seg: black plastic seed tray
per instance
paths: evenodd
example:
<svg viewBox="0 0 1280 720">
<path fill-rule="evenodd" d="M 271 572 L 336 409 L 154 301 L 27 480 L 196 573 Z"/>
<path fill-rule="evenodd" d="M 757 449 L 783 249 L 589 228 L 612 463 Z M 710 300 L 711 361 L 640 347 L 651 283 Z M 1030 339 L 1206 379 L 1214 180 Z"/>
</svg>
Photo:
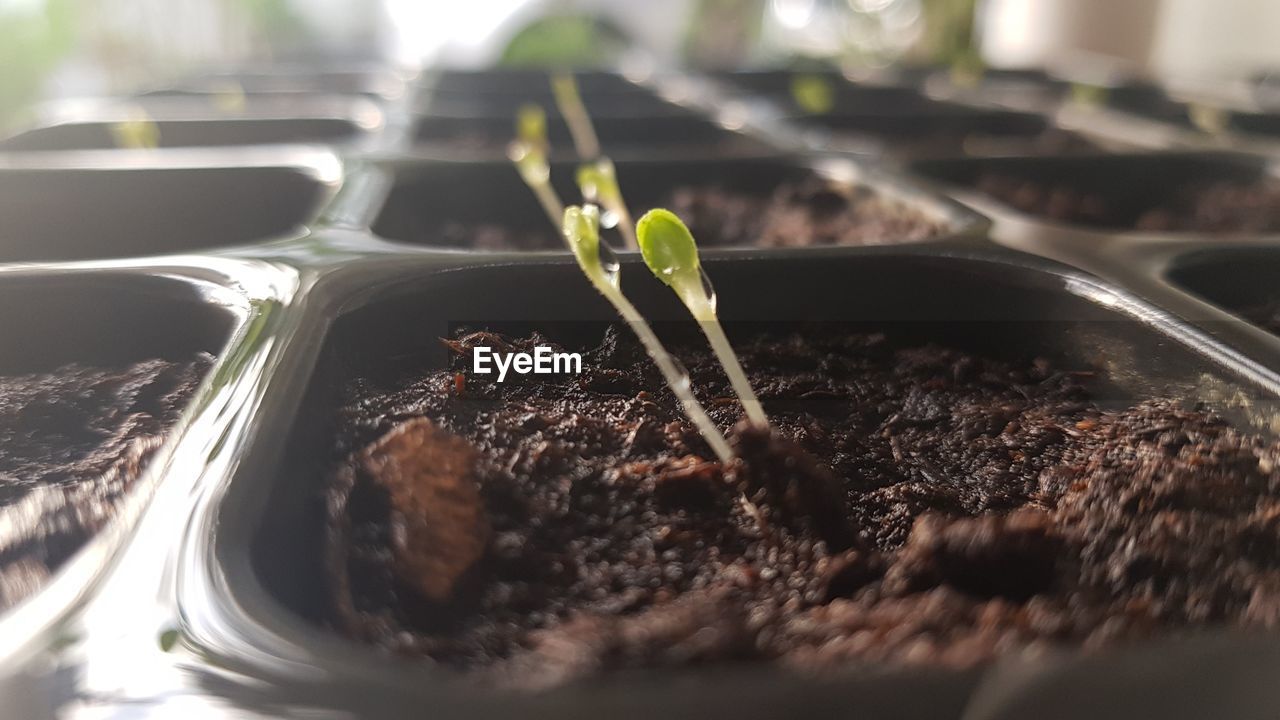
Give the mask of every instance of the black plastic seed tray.
<svg viewBox="0 0 1280 720">
<path fill-rule="evenodd" d="M 713 76 L 731 96 L 741 92 L 740 87 L 760 87 L 759 96 L 768 100 L 782 117 L 782 124 L 765 125 L 765 133 L 826 152 L 846 152 L 901 162 L 919 158 L 1045 154 L 1094 154 L 1107 151 L 1111 145 L 1124 142 L 1110 137 L 1096 138 L 1077 129 L 1061 127 L 1056 120 L 1054 98 L 1023 98 L 1020 89 L 987 85 L 969 88 L 943 82 L 941 89 L 928 89 L 940 83 L 925 82 L 923 86 L 859 84 L 834 74 L 811 76 L 801 72 L 723 73 Z M 831 91 L 830 102 L 802 107 L 796 93 L 807 77 L 822 77 Z"/>
<path fill-rule="evenodd" d="M 1205 250 L 1195 253 L 1187 253 L 1169 270 L 1168 277 L 1171 282 L 1274 332 L 1280 332 L 1280 294 L 1276 290 L 1280 283 L 1280 252 L 1275 247 L 1259 248 L 1237 248 L 1219 251 Z"/>
<path fill-rule="evenodd" d="M 1137 82 L 1107 88 L 1106 105 L 1111 109 L 1164 124 L 1204 137 L 1226 133 L 1261 140 L 1272 140 L 1280 134 L 1280 115 L 1260 103 L 1258 107 L 1244 107 L 1213 100 L 1195 102 L 1171 96 L 1165 89 L 1155 84 Z"/>
<path fill-rule="evenodd" d="M 914 108 L 886 110 L 876 107 L 863 112 L 834 112 L 829 114 L 792 117 L 792 121 L 814 133 L 814 145 L 868 154 L 887 155 L 902 159 L 929 157 L 995 156 L 1034 153 L 1050 155 L 1063 154 L 1095 154 L 1103 151 L 1100 146 L 1076 132 L 1057 127 L 1043 114 L 931 101 Z"/>
<path fill-rule="evenodd" d="M 332 118 L 323 119 L 155 121 L 160 147 L 197 147 L 294 143 L 338 143 L 348 141 L 359 134 L 359 127 L 352 121 Z M 0 150 L 15 152 L 62 150 L 111 149 L 123 144 L 117 134 L 118 123 L 71 123 L 33 130 L 0 143 Z"/>
<path fill-rule="evenodd" d="M 782 71 L 740 71 L 713 74 L 711 78 L 720 83 L 733 96 L 744 99 L 753 98 L 768 100 L 791 113 L 853 113 L 874 111 L 907 114 L 933 103 L 919 88 L 907 85 L 862 83 L 852 81 L 837 73 L 813 73 Z M 814 81 L 821 83 L 818 97 L 806 97 L 805 83 Z"/>
<path fill-rule="evenodd" d="M 1106 89 L 1106 104 L 1110 107 L 1126 112 L 1190 128 L 1195 127 L 1191 120 L 1186 103 L 1171 98 L 1162 87 L 1153 84 L 1136 82 Z"/>
<path fill-rule="evenodd" d="M 510 257 L 498 266 L 460 268 L 459 262 L 419 257 L 334 275 L 317 296 L 334 295 L 325 305 L 333 308 L 350 291 L 377 283 L 382 293 L 360 292 L 360 302 L 335 319 L 314 316 L 308 325 L 327 328 L 319 346 L 307 340 L 305 356 L 293 360 L 314 368 L 295 377 L 274 408 L 264 408 L 263 424 L 285 434 L 258 437 L 220 507 L 207 506 L 206 526 L 220 528 L 213 540 L 194 544 L 191 566 L 209 568 L 225 581 L 228 594 L 210 605 L 193 598 L 202 613 L 192 619 L 192 633 L 226 645 L 214 653 L 253 645 L 253 657 L 270 659 L 258 672 L 286 671 L 296 665 L 320 667 L 330 680 L 331 701 L 344 710 L 369 714 L 368 689 L 377 686 L 379 711 L 392 715 L 434 700 L 446 715 L 546 712 L 566 701 L 583 713 L 608 712 L 637 717 L 659 711 L 686 715 L 692 692 L 717 707 L 731 707 L 748 717 L 773 717 L 784 702 L 816 712 L 841 697 L 859 696 L 875 687 L 913 687 L 932 702 L 870 703 L 859 710 L 870 717 L 952 717 L 981 682 L 981 675 L 869 671 L 817 686 L 784 672 L 768 679 L 753 707 L 737 704 L 734 677 L 680 670 L 680 681 L 664 673 L 608 679 L 589 692 L 568 691 L 539 696 L 468 695 L 465 685 L 429 665 L 413 664 L 347 648 L 321 630 L 325 570 L 314 549 L 324 538 L 321 474 L 314 468 L 327 436 L 324 410 L 347 378 L 394 371 L 396 359 L 422 352 L 458 318 L 483 318 L 495 327 L 515 322 L 554 334 L 571 321 L 598 322 L 610 317 L 609 308 L 588 289 L 571 282 L 578 272 L 570 263 L 521 263 Z M 1218 351 L 1185 342 L 1181 327 L 1150 322 L 1148 307 L 1115 289 L 1057 267 L 1012 254 L 931 250 L 806 259 L 795 254 L 771 258 L 769 269 L 779 280 L 777 297 L 757 293 L 757 260 L 714 261 L 710 266 L 731 331 L 737 323 L 813 321 L 857 322 L 861 328 L 962 346 L 1005 357 L 1050 357 L 1077 367 L 1098 368 L 1098 396 L 1111 404 L 1168 395 L 1214 402 L 1213 390 L 1239 393 L 1264 403 L 1249 410 L 1266 412 L 1276 398 Z M 668 319 L 680 317 L 667 292 L 628 264 L 631 294 L 651 317 Z M 258 702 L 271 702 L 272 693 L 245 691 Z M 762 682 L 748 669 L 738 681 L 748 685 Z M 1084 684 L 1106 682 L 1102 672 Z M 932 288 L 924 297 L 913 290 L 919 286 Z"/>
<path fill-rule="evenodd" d="M 295 236 L 316 218 L 341 181 L 339 160 L 326 151 L 283 149 L 243 153 L 231 163 L 226 156 L 207 150 L 158 155 L 145 151 L 120 152 L 115 160 L 97 154 L 57 165 L 30 159 L 0 163 L 0 211 L 6 219 L 0 229 L 0 258 L 5 262 L 81 260 L 189 252 Z"/>
<path fill-rule="evenodd" d="M 890 244 L 971 235 L 981 228 L 981 221 L 943 200 L 923 194 L 907 183 L 872 177 L 858 178 L 858 168 L 849 162 L 770 154 L 761 157 L 721 158 L 702 160 L 618 160 L 616 165 L 623 191 L 636 216 L 653 207 L 688 207 L 691 212 L 707 211 L 708 220 L 689 219 L 707 249 L 749 250 L 768 240 L 760 233 L 742 225 L 786 189 L 817 185 L 811 194 L 829 186 L 851 203 L 874 202 L 882 206 L 882 215 L 908 218 L 915 233 L 909 237 L 877 235 L 862 242 L 869 244 Z M 541 205 L 524 188 L 521 180 L 508 161 L 484 163 L 400 163 L 387 168 L 393 178 L 387 199 L 372 225 L 373 232 L 385 239 L 439 249 L 564 251 Z M 578 193 L 571 161 L 552 165 L 553 181 L 561 197 L 572 198 Z M 467 189 L 479 186 L 510 199 L 499 206 Z M 735 225 L 732 231 L 719 232 L 708 224 L 714 218 Z M 795 207 L 803 209 L 802 203 L 831 202 L 824 196 L 797 201 Z M 863 224 L 870 226 L 878 221 L 872 217 Z M 818 207 L 809 213 L 831 212 Z M 849 244 L 859 243 L 859 237 L 850 237 Z"/>
<path fill-rule="evenodd" d="M 594 119 L 593 126 L 602 148 L 611 155 L 622 157 L 649 156 L 656 153 L 676 158 L 693 155 L 760 154 L 769 152 L 771 146 L 767 141 L 737 130 L 727 129 L 710 119 L 682 111 L 679 115 L 648 117 L 602 117 Z M 417 151 L 456 155 L 469 153 L 476 159 L 506 157 L 506 149 L 516 133 L 511 117 L 462 118 L 454 116 L 440 116 L 429 113 L 417 118 L 414 139 Z M 558 116 L 548 118 L 547 137 L 556 156 L 573 156 L 573 139 L 568 127 Z"/>
<path fill-rule="evenodd" d="M 476 70 L 425 70 L 419 81 L 419 86 L 430 93 L 436 91 L 464 93 L 470 96 L 483 97 L 499 96 L 522 97 L 530 93 L 538 94 L 548 90 L 551 77 L 545 72 L 534 70 Z M 644 89 L 637 83 L 617 73 L 605 71 L 591 71 L 579 70 L 572 73 L 579 91 L 584 97 L 639 93 L 644 94 Z"/>
<path fill-rule="evenodd" d="M 212 355 L 205 376 L 112 518 L 63 555 L 48 580 L 0 619 L 0 700 L 18 716 L 136 716 L 577 717 L 765 717 L 856 714 L 868 718 L 1172 717 L 1269 717 L 1276 706 L 1280 643 L 1272 631 L 1217 628 L 1100 651 L 1016 654 L 963 670 L 861 662 L 827 675 L 764 663 L 665 664 L 539 692 L 494 690 L 426 660 L 381 652 L 335 631 L 327 543 L 337 401 L 356 378 L 386 379 L 442 369 L 448 356 L 438 340 L 458 329 L 522 329 L 569 341 L 615 320 L 614 312 L 583 279 L 541 208 L 500 153 L 521 102 L 549 102 L 546 75 L 522 71 L 340 71 L 270 68 L 196 77 L 140 98 L 168 142 L 207 148 L 114 149 L 88 128 L 45 122 L 0 151 L 0 374 L 47 372 L 71 363 L 129 362 L 201 351 Z M 1267 443 L 1280 433 L 1280 339 L 1267 330 L 1279 305 L 1275 238 L 1256 227 L 1179 232 L 1138 219 L 1185 181 L 1265 186 L 1271 171 L 1265 159 L 1230 153 L 951 158 L 957 148 L 931 149 L 904 175 L 892 154 L 851 155 L 826 143 L 798 155 L 782 137 L 755 131 L 788 112 L 790 73 L 734 74 L 740 126 L 712 117 L 696 103 L 642 117 L 610 117 L 610 109 L 663 101 L 642 81 L 596 71 L 577 76 L 633 213 L 660 205 L 681 211 L 698 237 L 728 333 L 742 339 L 759 327 L 883 333 L 891 344 L 935 343 L 1003 361 L 1068 369 L 1104 410 L 1162 398 L 1182 408 L 1206 407 Z M 945 113 L 913 88 L 840 84 L 838 108 L 812 122 L 879 117 L 866 131 L 951 137 L 993 127 L 1019 138 L 1061 130 L 1050 116 L 967 105 Z M 360 94 L 379 122 L 357 123 L 361 139 L 323 132 L 309 141 L 332 149 L 282 146 L 293 134 L 263 131 L 251 148 L 231 125 L 267 121 L 296 129 L 313 120 L 287 107 L 338 94 Z M 1044 199 L 1056 212 L 1102 199 L 1116 214 L 1074 223 L 1047 222 L 1032 203 L 1020 211 L 975 192 L 991 172 L 1077 190 L 1077 196 Z M 681 330 L 684 312 L 633 253 L 619 250 L 623 289 L 664 334 Z M 553 183 L 565 202 L 578 201 L 568 139 L 552 112 Z M 206 123 L 188 140 L 165 123 Z M 795 246 L 798 238 L 851 238 L 850 242 Z"/>
<path fill-rule="evenodd" d="M 483 82 L 473 84 L 464 79 L 449 81 L 457 75 L 449 75 L 425 82 L 418 92 L 415 103 L 419 111 L 433 115 L 469 118 L 509 118 L 523 106 L 533 104 L 542 108 L 548 115 L 557 116 L 559 112 L 550 77 L 544 74 L 530 76 L 525 83 L 499 84 L 490 88 Z M 690 111 L 658 96 L 651 86 L 632 83 L 612 75 L 617 84 L 604 83 L 601 77 L 586 76 L 578 87 L 584 105 L 593 118 L 644 117 L 683 115 Z"/>
<path fill-rule="evenodd" d="M 914 172 L 982 196 L 982 204 L 998 214 L 1032 217 L 1061 226 L 1112 232 L 1150 232 L 1225 235 L 1269 234 L 1275 232 L 1275 202 L 1267 198 L 1277 191 L 1270 161 L 1254 155 L 1223 153 L 1168 152 L 1164 153 L 1119 154 L 1097 157 L 1019 157 L 925 161 L 913 165 Z"/>
<path fill-rule="evenodd" d="M 39 448 L 14 434 L 15 412 L 20 426 L 39 426 L 51 443 L 80 428 L 80 416 L 108 406 L 109 398 L 129 399 L 128 383 L 137 383 L 131 402 L 139 413 L 156 402 L 146 396 L 186 385 L 159 435 L 138 435 L 121 462 L 51 482 L 24 486 L 6 477 L 3 569 L 6 606 L 0 626 L 7 663 L 37 651 L 66 633 L 65 617 L 76 610 L 117 561 L 152 497 L 168 485 L 178 489 L 185 481 L 168 479 L 174 471 L 191 470 L 190 456 L 226 430 L 228 416 L 219 419 L 230 383 L 227 375 L 238 363 L 230 359 L 267 296 L 239 285 L 261 277 L 262 270 L 244 263 L 208 261 L 199 266 L 157 263 L 127 267 L 42 270 L 7 267 L 0 271 L 0 328 L 8 340 L 0 351 L 0 369 L 8 402 L 14 402 L 13 388 L 24 383 L 40 399 L 3 409 L 6 424 L 5 467 Z M 59 389 L 60 380 L 84 371 L 105 373 L 77 397 Z M 62 462 L 98 463 L 66 447 Z M 124 374 L 127 367 L 151 371 L 164 362 L 174 364 L 153 377 L 145 373 Z M 118 432 L 125 433 L 132 423 L 148 424 L 145 414 L 122 419 Z"/>
<path fill-rule="evenodd" d="M 316 70 L 299 66 L 284 70 L 272 69 L 251 69 L 209 73 L 145 89 L 138 95 L 143 96 L 185 96 L 283 94 L 305 97 L 322 94 L 356 95 L 380 98 L 395 98 L 404 95 L 408 83 L 416 73 L 393 69 L 353 70 Z"/>
<path fill-rule="evenodd" d="M 525 105 L 538 105 L 548 116 L 558 117 L 560 112 L 553 96 L 548 92 L 531 92 L 526 95 L 503 95 L 480 97 L 466 93 L 450 91 L 446 92 L 435 92 L 421 96 L 418 102 L 418 110 L 425 115 L 464 119 L 493 119 L 507 121 Z M 638 118 L 684 117 L 691 114 L 688 109 L 646 93 L 639 92 L 620 95 L 586 95 L 582 102 L 592 117 L 599 120 Z"/>
<path fill-rule="evenodd" d="M 1194 324 L 1263 367 L 1280 367 L 1276 341 L 1258 326 L 1266 326 L 1268 247 L 1276 242 L 1275 163 L 1267 158 L 1239 153 L 1170 151 L 1093 157 L 1023 157 L 926 161 L 915 164 L 912 171 L 952 191 L 968 205 L 993 219 L 992 238 L 1003 244 L 1069 263 L 1119 283 Z M 1240 282 L 1227 281 L 1228 268 Z"/>
</svg>

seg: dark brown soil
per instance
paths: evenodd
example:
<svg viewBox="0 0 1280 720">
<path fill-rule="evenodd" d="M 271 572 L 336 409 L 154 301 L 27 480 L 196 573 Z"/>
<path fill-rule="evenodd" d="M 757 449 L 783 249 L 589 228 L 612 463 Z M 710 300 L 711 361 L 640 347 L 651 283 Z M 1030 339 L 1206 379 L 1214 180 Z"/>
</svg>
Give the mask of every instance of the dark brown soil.
<svg viewBox="0 0 1280 720">
<path fill-rule="evenodd" d="M 741 347 L 741 357 L 776 426 L 776 435 L 735 426 L 740 412 L 719 369 L 699 342 L 677 346 L 703 402 L 735 443 L 739 459 L 727 468 L 716 463 L 630 337 L 612 333 L 585 354 L 582 376 L 524 376 L 499 384 L 466 372 L 471 345 L 527 348 L 543 340 L 475 334 L 458 338 L 456 367 L 387 383 L 360 377 L 341 408 L 330 509 L 329 563 L 334 597 L 333 623 L 346 634 L 399 653 L 422 656 L 502 686 L 545 687 L 620 669 L 768 660 L 808 672 L 862 664 L 969 666 L 1003 655 L 1070 647 L 1090 649 L 1206 626 L 1280 627 L 1280 446 L 1238 432 L 1208 413 L 1154 400 L 1120 411 L 1101 411 L 1091 403 L 1080 373 L 1039 361 L 1015 366 L 939 347 L 894 348 L 883 336 L 827 331 L 799 336 L 759 335 Z"/>
<path fill-rule="evenodd" d="M 993 172 L 981 176 L 974 185 L 978 190 L 1023 212 L 1062 223 L 1105 228 L 1159 232 L 1252 233 L 1280 231 L 1280 183 L 1271 182 L 1247 184 L 1224 181 L 1190 183 L 1158 197 L 1141 197 L 1132 192 L 1117 194 L 1085 189 L 1068 182 L 1048 184 L 1020 177 Z"/>
<path fill-rule="evenodd" d="M 866 187 L 844 188 L 813 177 L 804 181 L 784 183 L 770 195 L 744 192 L 717 185 L 677 187 L 662 204 L 685 220 L 701 247 L 796 247 L 834 245 L 860 246 L 915 242 L 942 234 L 947 229 L 944 223 L 902 203 L 889 199 Z M 489 250 L 531 250 L 564 249 L 564 244 L 547 222 L 546 227 L 523 228 L 494 224 L 448 224 L 434 233 L 425 233 L 421 240 L 428 244 Z"/>
<path fill-rule="evenodd" d="M 195 391 L 212 360 L 207 354 L 190 361 L 147 360 L 132 365 L 113 367 L 69 365 L 41 374 L 0 376 L 0 511 L 7 521 L 0 533 L 0 608 L 7 608 L 39 588 L 50 575 L 108 520 Z"/>
</svg>

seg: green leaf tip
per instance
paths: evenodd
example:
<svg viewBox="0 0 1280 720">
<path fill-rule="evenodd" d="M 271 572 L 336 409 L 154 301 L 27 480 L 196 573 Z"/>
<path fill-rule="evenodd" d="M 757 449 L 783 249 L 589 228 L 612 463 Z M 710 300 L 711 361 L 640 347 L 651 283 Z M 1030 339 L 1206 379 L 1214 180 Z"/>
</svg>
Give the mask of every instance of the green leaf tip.
<svg viewBox="0 0 1280 720">
<path fill-rule="evenodd" d="M 700 265 L 696 243 L 690 231 L 677 215 L 666 209 L 659 208 L 651 210 L 641 217 L 636 226 L 638 243 L 645 262 L 654 275 L 668 285 L 693 277 L 697 279 Z"/>
<path fill-rule="evenodd" d="M 1203 132 L 1212 135 L 1219 135 L 1229 130 L 1230 116 L 1227 111 L 1219 107 L 1211 106 L 1200 103 L 1189 103 L 1187 110 L 1187 114 L 1193 125 Z"/>
<path fill-rule="evenodd" d="M 584 206 L 570 206 L 565 209 L 562 226 L 562 232 L 582 269 L 592 276 L 600 273 L 600 236 L 599 232 L 600 216 L 598 207 L 589 204 Z"/>
<path fill-rule="evenodd" d="M 154 149 L 159 147 L 161 139 L 159 127 L 143 110 L 134 109 L 127 119 L 112 123 L 109 127 L 115 146 L 122 149 Z"/>
<path fill-rule="evenodd" d="M 800 109 L 810 114 L 827 114 L 834 108 L 835 91 L 828 79 L 818 75 L 799 75 L 792 79 L 791 89 L 793 100 Z"/>
<path fill-rule="evenodd" d="M 1109 91 L 1106 87 L 1087 83 L 1077 82 L 1070 85 L 1070 95 L 1072 102 L 1080 105 L 1092 107 L 1100 107 L 1106 104 Z"/>
<path fill-rule="evenodd" d="M 180 634 L 178 630 L 170 628 L 163 631 L 158 638 L 158 643 L 162 651 L 167 653 L 172 651 L 177 645 L 180 639 Z"/>
<path fill-rule="evenodd" d="M 620 200 L 621 194 L 616 177 L 616 171 L 613 163 L 606 158 L 600 158 L 595 161 L 583 164 L 578 167 L 576 178 L 579 187 L 583 195 L 589 202 L 598 199 L 602 201 L 611 201 Z"/>
<path fill-rule="evenodd" d="M 547 123 L 546 114 L 543 108 L 536 104 L 524 104 L 517 110 L 516 133 L 518 140 L 545 149 L 548 143 L 547 138 Z"/>
</svg>

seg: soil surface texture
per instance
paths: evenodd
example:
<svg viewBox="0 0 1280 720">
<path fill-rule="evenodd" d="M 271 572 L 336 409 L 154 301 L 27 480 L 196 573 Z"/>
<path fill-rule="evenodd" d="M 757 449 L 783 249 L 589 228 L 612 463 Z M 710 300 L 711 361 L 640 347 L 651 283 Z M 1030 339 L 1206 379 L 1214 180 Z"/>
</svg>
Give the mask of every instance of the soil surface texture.
<svg viewBox="0 0 1280 720">
<path fill-rule="evenodd" d="M 682 217 L 702 247 L 800 247 L 830 245 L 858 246 L 895 244 L 920 241 L 945 233 L 945 222 L 865 187 L 846 188 L 815 178 L 781 184 L 771 194 L 746 192 L 719 185 L 678 186 L 660 205 Z M 449 223 L 439 227 L 414 229 L 410 234 L 421 243 L 484 250 L 563 250 L 564 244 L 549 224 L 522 228 L 510 225 Z"/>
<path fill-rule="evenodd" d="M 0 376 L 0 512 L 6 520 L 0 524 L 0 608 L 7 608 L 35 591 L 110 518 L 193 395 L 213 359 L 203 353 L 192 360 L 180 362 L 155 359 L 128 365 L 107 367 L 70 364 L 47 373 Z"/>
<path fill-rule="evenodd" d="M 832 331 L 740 336 L 740 357 L 773 422 L 773 432 L 743 426 L 727 381 L 702 342 L 672 343 L 691 374 L 692 386 L 738 452 L 728 467 L 717 463 L 634 340 L 611 330 L 585 354 L 583 375 L 510 377 L 502 384 L 467 372 L 472 345 L 525 350 L 547 339 L 474 333 L 453 337 L 454 367 L 395 378 L 355 377 L 340 404 L 328 496 L 331 624 L 349 636 L 397 653 L 429 658 L 481 681 L 508 687 L 544 688 L 623 669 L 754 661 L 815 673 L 868 663 L 968 667 L 1002 656 L 1061 648 L 1093 649 L 1208 626 L 1280 627 L 1280 445 L 1237 431 L 1207 411 L 1157 399 L 1105 412 L 1090 401 L 1087 369 L 1054 367 L 1042 359 L 1013 365 L 938 346 L 896 346 L 882 335 Z"/>
<path fill-rule="evenodd" d="M 1152 196 L 1142 196 L 1141 192 L 1110 193 L 1099 189 L 1091 190 L 1072 183 L 1045 183 L 1011 175 L 993 172 L 979 177 L 974 185 L 978 190 L 1023 212 L 1062 223 L 1109 229 L 1155 232 L 1253 233 L 1280 231 L 1280 183 L 1268 182 L 1250 184 L 1230 181 L 1195 182 Z"/>
</svg>

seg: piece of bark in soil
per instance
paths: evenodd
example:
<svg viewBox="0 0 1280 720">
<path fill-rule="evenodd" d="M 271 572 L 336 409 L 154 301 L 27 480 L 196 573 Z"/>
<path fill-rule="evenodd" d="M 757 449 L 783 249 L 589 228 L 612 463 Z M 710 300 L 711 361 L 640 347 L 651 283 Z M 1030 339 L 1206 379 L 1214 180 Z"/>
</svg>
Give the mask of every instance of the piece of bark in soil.
<svg viewBox="0 0 1280 720">
<path fill-rule="evenodd" d="M 955 518 L 929 514 L 917 518 L 906 544 L 898 554 L 884 581 L 883 591 L 889 595 L 907 595 L 946 585 L 975 597 L 986 598 L 1001 597 L 1021 602 L 1049 590 L 1054 580 L 1062 542 L 1054 533 L 1050 517 L 1039 509 L 1023 508 L 1006 515 L 987 515 L 970 518 Z"/>
<path fill-rule="evenodd" d="M 449 601 L 461 577 L 483 557 L 488 543 L 490 528 L 477 485 L 476 474 L 477 452 L 471 444 L 441 429 L 425 418 L 416 418 L 399 425 L 359 453 L 352 466 L 361 478 L 386 490 L 390 500 L 392 564 L 396 575 L 431 601 L 442 602 Z"/>
</svg>

